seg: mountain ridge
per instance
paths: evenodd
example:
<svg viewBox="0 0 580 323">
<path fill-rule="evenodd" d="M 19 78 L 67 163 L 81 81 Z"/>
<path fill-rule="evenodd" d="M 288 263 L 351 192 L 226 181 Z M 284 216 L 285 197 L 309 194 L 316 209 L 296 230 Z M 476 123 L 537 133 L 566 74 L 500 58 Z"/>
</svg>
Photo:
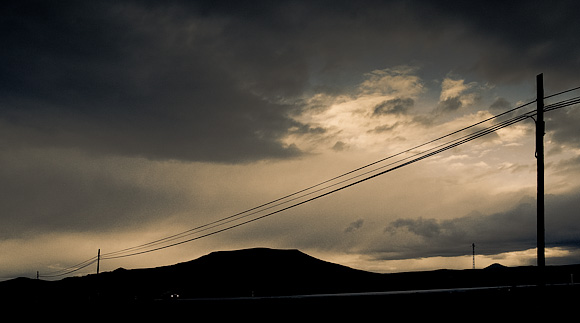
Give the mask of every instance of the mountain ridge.
<svg viewBox="0 0 580 323">
<path fill-rule="evenodd" d="M 0 301 L 8 301 L 18 299 L 81 302 L 103 301 L 127 303 L 178 298 L 192 299 L 203 298 L 262 297 L 277 296 L 415 290 L 486 286 L 511 286 L 536 283 L 537 277 L 537 267 L 513 267 L 493 266 L 494 270 L 484 269 L 449 270 L 443 269 L 431 271 L 384 274 L 369 272 L 321 260 L 295 249 L 250 248 L 238 250 L 216 251 L 192 260 L 171 265 L 152 268 L 130 269 L 118 268 L 112 271 L 78 277 L 70 277 L 57 281 L 48 281 L 20 278 L 0 283 Z M 568 283 L 572 275 L 580 276 L 580 265 L 546 267 L 548 283 Z"/>
</svg>

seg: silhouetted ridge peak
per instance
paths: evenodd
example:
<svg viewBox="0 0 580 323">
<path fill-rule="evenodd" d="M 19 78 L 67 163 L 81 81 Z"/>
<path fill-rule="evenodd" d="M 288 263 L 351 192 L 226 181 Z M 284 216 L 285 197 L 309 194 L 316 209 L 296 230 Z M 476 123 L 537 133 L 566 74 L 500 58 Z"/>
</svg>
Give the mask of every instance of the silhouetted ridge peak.
<svg viewBox="0 0 580 323">
<path fill-rule="evenodd" d="M 484 268 L 485 269 L 491 270 L 495 270 L 507 268 L 507 267 L 498 263 L 493 263 L 495 264 L 492 264 Z"/>
<path fill-rule="evenodd" d="M 265 248 L 259 247 L 261 248 L 254 248 L 234 250 L 224 251 L 216 251 L 202 257 L 216 258 L 229 258 L 234 259 L 238 258 L 253 259 L 259 259 L 267 257 L 300 257 L 298 256 L 311 257 L 296 249 L 277 249 Z"/>
<path fill-rule="evenodd" d="M 249 276 L 270 274 L 282 275 L 311 274 L 325 270 L 344 270 L 357 271 L 348 267 L 327 262 L 308 255 L 296 249 L 280 249 L 258 248 L 225 251 L 216 251 L 187 263 L 197 268 L 202 267 L 212 268 L 212 270 L 223 271 L 230 271 Z"/>
</svg>

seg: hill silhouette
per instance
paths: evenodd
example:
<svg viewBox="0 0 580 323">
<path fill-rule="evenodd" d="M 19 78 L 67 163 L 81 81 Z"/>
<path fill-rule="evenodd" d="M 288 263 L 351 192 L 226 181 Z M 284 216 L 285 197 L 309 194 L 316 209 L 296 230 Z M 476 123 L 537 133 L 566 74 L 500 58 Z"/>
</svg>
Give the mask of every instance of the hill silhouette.
<svg viewBox="0 0 580 323">
<path fill-rule="evenodd" d="M 174 265 L 149 269 L 136 269 L 132 270 L 118 269 L 112 272 L 81 278 L 64 279 L 71 285 L 82 279 L 98 280 L 98 290 L 100 297 L 107 299 L 167 299 L 174 295 L 185 298 L 273 296 L 321 293 L 333 293 L 360 290 L 361 285 L 366 286 L 379 279 L 381 275 L 354 269 L 316 259 L 297 250 L 278 250 L 263 248 L 214 252 L 191 261 Z"/>
<path fill-rule="evenodd" d="M 505 266 L 504 266 L 498 263 L 494 263 L 486 267 L 485 268 L 485 269 L 490 270 L 494 270 L 503 269 L 507 267 Z"/>
<path fill-rule="evenodd" d="M 255 299 L 296 295 L 304 295 L 422 290 L 430 290 L 490 286 L 536 285 L 538 277 L 537 267 L 508 267 L 492 265 L 486 269 L 446 270 L 385 274 L 374 273 L 355 269 L 317 259 L 297 250 L 282 250 L 262 248 L 213 252 L 194 260 L 163 267 L 127 270 L 122 268 L 100 274 L 66 278 L 58 281 L 48 281 L 19 278 L 0 283 L 0 303 L 19 301 L 73 303 L 109 302 L 126 304 L 131 303 L 145 303 L 160 300 L 187 299 L 191 300 L 232 299 Z M 568 284 L 573 276 L 580 280 L 580 265 L 546 266 L 545 279 L 548 284 Z M 413 295 L 416 300 L 419 294 L 409 293 L 404 295 Z M 574 297 L 578 296 L 576 287 Z M 364 298 L 358 297 L 359 302 Z"/>
</svg>

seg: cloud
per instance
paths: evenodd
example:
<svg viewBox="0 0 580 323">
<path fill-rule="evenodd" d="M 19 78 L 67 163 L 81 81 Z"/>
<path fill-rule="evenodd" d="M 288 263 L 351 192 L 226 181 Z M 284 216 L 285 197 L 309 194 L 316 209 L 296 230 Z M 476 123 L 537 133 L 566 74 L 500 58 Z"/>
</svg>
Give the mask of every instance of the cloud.
<svg viewBox="0 0 580 323">
<path fill-rule="evenodd" d="M 45 146 L 81 149 L 102 154 L 196 161 L 235 163 L 298 157 L 304 153 L 302 146 L 287 141 L 290 129 L 304 126 L 292 116 L 303 107 L 302 100 L 313 92 L 345 94 L 356 82 L 358 95 L 393 95 L 402 100 L 414 99 L 426 89 L 416 66 L 438 66 L 447 72 L 460 64 L 463 71 L 492 75 L 494 80 L 519 79 L 531 69 L 516 62 L 530 60 L 528 53 L 519 53 L 510 41 L 516 40 L 548 66 L 575 61 L 577 48 L 570 45 L 575 36 L 571 27 L 548 33 L 556 39 L 548 41 L 545 32 L 539 34 L 543 43 L 515 32 L 523 28 L 516 22 L 512 28 L 496 28 L 524 19 L 514 11 L 517 5 L 496 4 L 501 15 L 494 17 L 493 28 L 480 28 L 490 11 L 480 12 L 479 5 L 456 2 L 435 5 L 428 2 L 413 4 L 397 1 L 363 4 L 338 1 L 331 8 L 321 3 L 280 1 L 250 7 L 246 4 L 222 5 L 204 1 L 193 2 L 171 1 L 164 4 L 107 1 L 88 4 L 74 2 L 38 4 L 38 10 L 28 10 L 24 4 L 11 4 L 4 12 L 6 26 L 1 30 L 4 48 L 0 57 L 3 64 L 0 119 L 3 123 L 3 146 Z M 454 111 L 469 104 L 475 97 L 464 94 L 473 84 L 448 78 L 442 82 L 441 111 Z M 408 102 L 401 105 L 385 106 L 375 112 L 404 112 Z M 498 68 L 488 63 L 501 58 L 505 77 L 497 76 Z M 565 17 L 570 10 L 556 11 L 548 6 L 549 17 Z M 575 69 L 570 66 L 551 75 L 554 79 Z M 562 25 L 542 18 L 552 30 Z M 457 25 L 465 26 L 458 32 Z M 575 6 L 565 2 L 564 7 Z"/>
<path fill-rule="evenodd" d="M 440 234 L 441 230 L 441 226 L 436 219 L 427 219 L 420 218 L 416 219 L 398 219 L 391 223 L 385 230 L 385 232 L 389 232 L 394 235 L 398 229 L 404 228 L 413 233 L 417 235 L 422 237 L 431 238 Z"/>
<path fill-rule="evenodd" d="M 348 145 L 341 141 L 338 141 L 333 145 L 332 149 L 335 151 L 342 151 L 348 148 Z"/>
<path fill-rule="evenodd" d="M 559 145 L 563 145 L 570 148 L 580 148 L 580 127 L 578 126 L 580 123 L 580 111 L 577 106 L 564 111 L 556 111 L 548 113 L 546 117 L 551 119 L 546 121 L 546 129 L 554 143 Z"/>
<path fill-rule="evenodd" d="M 189 204 L 191 197 L 182 185 L 176 185 L 175 174 L 158 169 L 153 173 L 154 166 L 148 166 L 146 162 L 120 158 L 98 159 L 74 151 L 38 149 L 39 150 L 22 150 L 0 155 L 0 180 L 3 184 L 0 188 L 0 204 L 3 210 L 0 219 L 0 236 L 4 239 L 25 237 L 35 234 L 73 232 L 102 232 L 136 228 L 161 220 L 172 217 L 176 211 Z"/>
<path fill-rule="evenodd" d="M 399 122 L 395 122 L 394 124 L 390 125 L 385 125 L 377 126 L 373 129 L 368 131 L 369 132 L 380 133 L 389 132 L 400 126 Z"/>
<path fill-rule="evenodd" d="M 392 250 L 400 259 L 439 256 L 460 256 L 469 254 L 467 246 L 475 242 L 480 254 L 491 255 L 534 248 L 536 241 L 536 219 L 535 200 L 531 198 L 523 198 L 518 205 L 504 212 L 500 212 L 487 215 L 476 213 L 457 218 L 444 220 L 436 218 L 398 219 L 390 223 L 384 231 L 394 239 L 406 241 L 403 246 Z M 565 195 L 549 195 L 545 196 L 546 204 L 546 243 L 548 247 L 558 247 L 576 249 L 580 247 L 580 239 L 577 234 L 580 227 L 576 220 L 576 211 L 580 205 L 577 193 Z"/>
<path fill-rule="evenodd" d="M 367 148 L 374 145 L 378 142 L 382 145 L 385 138 L 380 138 L 375 134 L 395 129 L 397 125 L 407 123 L 416 99 L 426 90 L 420 77 L 416 74 L 419 68 L 408 66 L 396 66 L 396 67 L 377 70 L 364 74 L 364 79 L 359 83 L 347 88 L 342 93 L 330 94 L 317 93 L 306 99 L 302 108 L 292 116 L 296 121 L 309 127 L 324 129 L 323 133 L 318 134 L 320 139 L 317 143 L 312 137 L 305 136 L 291 139 L 300 147 L 311 147 L 303 150 L 310 152 L 318 148 L 312 146 L 332 147 L 335 151 L 346 147 L 353 148 Z"/>
<path fill-rule="evenodd" d="M 440 101 L 444 101 L 451 98 L 455 98 L 459 97 L 462 93 L 471 88 L 475 86 L 475 83 L 464 84 L 464 80 L 458 79 L 460 80 L 454 80 L 450 78 L 445 78 L 442 83 L 441 88 L 442 88 L 440 96 Z"/>
<path fill-rule="evenodd" d="M 511 109 L 512 105 L 509 101 L 502 97 L 499 97 L 491 104 L 489 108 L 492 113 L 496 114 L 504 112 Z"/>
<path fill-rule="evenodd" d="M 359 229 L 363 226 L 364 222 L 364 220 L 363 219 L 359 219 L 349 224 L 349 226 L 343 231 L 346 233 L 351 233 Z"/>
<path fill-rule="evenodd" d="M 360 91 L 365 94 L 396 95 L 400 97 L 412 97 L 420 94 L 423 90 L 423 84 L 420 78 L 416 75 L 418 68 L 411 66 L 398 66 L 391 68 L 387 68 L 380 70 L 375 70 L 366 74 L 366 80 L 359 85 Z"/>
<path fill-rule="evenodd" d="M 402 99 L 400 98 L 397 98 L 384 101 L 374 107 L 373 115 L 406 114 L 410 108 L 412 108 L 414 104 L 414 100 L 410 98 L 406 98 Z"/>
<path fill-rule="evenodd" d="M 449 97 L 439 102 L 439 103 L 436 109 L 442 113 L 446 113 L 453 112 L 458 110 L 464 105 L 458 96 L 454 97 Z"/>
<path fill-rule="evenodd" d="M 270 100 L 270 96 L 295 93 L 305 80 L 300 78 L 299 67 L 292 64 L 289 57 L 281 57 L 279 63 L 259 48 L 259 43 L 239 43 L 233 37 L 229 23 L 223 20 L 206 19 L 193 10 L 172 8 L 138 6 L 132 3 L 106 4 L 91 4 L 90 9 L 78 3 L 70 3 L 62 8 L 43 4 L 43 10 L 29 11 L 17 6 L 6 13 L 14 24 L 2 32 L 6 45 L 1 58 L 7 68 L 0 81 L 9 85 L 0 92 L 0 120 L 3 124 L 3 146 L 48 146 L 80 149 L 109 155 L 142 156 L 153 159 L 170 159 L 235 163 L 264 159 L 289 158 L 301 155 L 299 148 L 281 141 L 291 127 L 302 126 L 287 115 L 294 106 Z M 248 62 L 251 54 L 244 52 L 250 48 L 263 59 Z M 281 73 L 280 67 L 289 63 L 292 73 Z"/>
<path fill-rule="evenodd" d="M 480 92 L 483 88 L 475 82 L 471 82 L 465 85 L 465 80 L 461 79 L 454 79 L 447 77 L 442 82 L 441 87 L 441 91 L 438 105 L 435 111 L 438 114 L 444 113 L 443 114 L 455 112 L 464 107 L 469 107 L 479 100 L 480 96 Z"/>
<path fill-rule="evenodd" d="M 568 87 L 578 79 L 573 71 L 580 69 L 580 61 L 572 57 L 579 57 L 580 47 L 574 45 L 574 32 L 580 25 L 573 13 L 580 10 L 580 4 L 574 1 L 564 1 L 555 6 L 546 2 L 538 2 L 514 1 L 510 2 L 494 1 L 483 3 L 467 3 L 459 1 L 448 1 L 444 4 L 438 4 L 434 8 L 442 19 L 459 19 L 465 28 L 470 30 L 471 37 L 482 36 L 482 42 L 487 42 L 487 47 L 481 48 L 471 69 L 496 84 L 514 83 L 527 80 L 533 80 L 536 75 L 543 72 L 546 76 L 551 75 L 550 82 L 555 89 Z M 565 21 L 566 27 L 558 25 Z M 524 15 L 521 8 L 526 8 Z"/>
<path fill-rule="evenodd" d="M 555 172 L 555 174 L 563 176 L 572 176 L 580 171 L 580 155 L 566 159 L 562 159 L 550 166 Z"/>
<path fill-rule="evenodd" d="M 544 72 L 547 94 L 575 87 L 579 77 L 578 2 L 564 1 L 559 3 L 434 1 L 300 1 L 227 2 L 170 0 L 161 2 L 105 1 L 94 2 L 67 1 L 30 3 L 16 1 L 3 6 L 1 26 L 0 77 L 0 231 L 4 237 L 26 237 L 51 233 L 62 238 L 80 232 L 97 240 L 106 232 L 129 231 L 139 236 L 143 227 L 151 228 L 152 235 L 170 234 L 267 201 L 489 117 L 485 109 L 493 113 L 532 96 L 534 75 Z M 532 167 L 514 155 L 530 154 L 528 137 L 532 122 L 510 127 L 473 144 L 456 148 L 469 158 L 451 166 L 444 158 L 408 173 L 393 173 L 385 185 L 365 183 L 374 190 L 356 189 L 349 197 L 294 210 L 294 215 L 263 222 L 215 239 L 207 249 L 259 244 L 355 251 L 381 250 L 392 257 L 416 257 L 463 254 L 474 241 L 489 254 L 533 246 L 533 201 L 522 201 L 520 206 L 500 212 L 507 202 L 477 215 L 459 216 L 479 207 L 483 195 L 528 187 L 527 173 L 514 171 Z M 568 193 L 577 165 L 578 114 L 575 108 L 551 112 L 547 119 L 546 148 L 558 153 L 549 168 L 560 176 Z M 560 213 L 550 217 L 551 243 L 572 248 L 577 227 L 568 216 L 575 205 L 570 195 L 549 198 L 563 205 Z M 469 197 L 453 188 L 441 194 L 443 184 L 469 182 L 477 184 L 477 197 Z M 397 197 L 381 199 L 379 212 L 374 192 L 395 188 Z M 439 171 L 431 184 L 422 178 L 433 167 Z M 343 234 L 346 228 L 365 231 L 365 235 Z M 429 197 L 418 202 L 408 192 Z M 28 239 L 39 252 L 44 251 L 41 244 Z M 449 165 L 462 172 L 452 175 Z M 515 176 L 507 184 L 504 176 Z"/>
</svg>

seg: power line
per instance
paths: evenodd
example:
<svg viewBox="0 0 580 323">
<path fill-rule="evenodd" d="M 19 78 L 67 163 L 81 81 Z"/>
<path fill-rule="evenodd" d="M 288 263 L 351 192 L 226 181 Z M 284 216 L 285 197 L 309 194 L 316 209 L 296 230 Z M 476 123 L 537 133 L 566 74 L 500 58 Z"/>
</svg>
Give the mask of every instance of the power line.
<svg viewBox="0 0 580 323">
<path fill-rule="evenodd" d="M 238 227 L 270 216 L 304 204 L 329 195 L 358 184 L 395 170 L 432 156 L 444 151 L 451 149 L 495 131 L 496 130 L 489 130 L 491 131 L 482 132 L 471 138 L 460 141 L 409 161 L 397 166 L 388 169 L 346 185 L 340 187 L 308 199 L 258 217 L 212 232 L 196 237 L 168 245 L 129 254 L 109 257 L 102 259 L 111 259 L 120 258 L 138 255 L 160 250 L 179 245 L 200 239 Z M 529 115 L 522 117 L 512 123 L 507 124 L 500 128 L 495 129 L 500 129 L 521 121 L 527 119 Z"/>
<path fill-rule="evenodd" d="M 196 240 L 238 227 L 301 205 L 363 182 L 376 177 L 445 151 L 517 123 L 534 116 L 538 113 L 534 110 L 522 114 L 489 127 L 480 130 L 468 135 L 452 140 L 414 155 L 377 168 L 306 194 L 301 195 L 290 200 L 276 204 L 264 209 L 247 214 L 237 219 L 232 219 L 232 216 L 186 231 L 191 234 L 219 227 L 235 221 L 296 200 L 332 187 L 369 174 L 413 157 L 417 157 L 398 166 L 395 166 L 386 170 L 330 191 L 266 214 L 225 228 L 182 241 L 141 251 L 137 251 L 126 254 L 120 254 L 120 252 L 109 253 L 102 259 L 111 259 L 127 257 L 151 252 L 168 248 Z M 580 97 L 578 97 L 546 106 L 545 111 L 549 111 L 573 105 L 580 102 Z M 180 234 L 157 240 L 151 243 L 127 249 L 134 250 L 142 249 L 147 246 L 151 247 L 157 245 L 161 242 L 175 241 L 179 238 L 186 237 Z M 293 196 L 309 189 L 304 189 L 285 197 Z M 329 180 L 308 188 L 317 187 L 332 180 Z M 283 200 L 281 198 L 265 204 L 262 206 Z M 352 171 L 332 179 L 340 178 L 355 171 Z M 376 163 L 376 162 L 357 169 L 360 170 Z M 499 116 L 498 115 L 485 120 L 488 121 Z M 501 115 L 517 110 L 513 109 Z M 472 128 L 475 124 L 465 128 L 464 129 Z M 238 213 L 237 216 L 245 213 L 248 211 Z M 528 103 L 517 108 L 532 104 Z"/>
<path fill-rule="evenodd" d="M 559 92 L 546 96 L 544 96 L 544 99 L 546 99 L 557 96 L 570 92 L 577 90 L 580 90 L 580 86 L 572 88 Z"/>
<path fill-rule="evenodd" d="M 499 114 L 408 149 L 357 168 L 293 193 L 235 214 L 198 226 L 188 230 L 140 245 L 103 254 L 100 260 L 123 258 L 148 253 L 172 247 L 210 236 L 239 227 L 304 204 L 353 186 L 445 151 L 466 143 L 529 118 L 537 115 L 535 110 L 530 111 L 503 121 L 491 126 L 443 143 L 436 146 L 384 165 L 347 178 L 333 184 L 328 184 L 367 168 L 408 153 L 477 126 L 533 104 L 537 100 L 534 100 Z M 52 277 L 63 276 L 80 270 L 96 262 L 96 256 L 81 263 L 48 275 L 41 275 L 41 277 Z M 551 111 L 580 103 L 580 95 L 573 98 L 561 101 L 545 106 L 544 111 Z M 172 242 L 196 234 L 223 226 L 244 219 L 244 221 L 213 231 L 177 242 Z M 295 203 L 250 219 L 245 218 L 285 205 L 291 202 Z M 545 97 L 549 98 L 580 89 L 580 86 Z M 298 202 L 297 201 L 317 193 L 321 193 Z M 344 185 L 336 188 L 330 189 L 342 184 Z M 331 189 L 332 190 L 322 193 L 321 192 Z"/>
<path fill-rule="evenodd" d="M 80 263 L 63 269 L 46 274 L 39 275 L 39 277 L 46 278 L 53 278 L 68 275 L 72 273 L 76 272 L 89 266 L 93 264 L 98 261 L 97 257 L 93 257 Z"/>
<path fill-rule="evenodd" d="M 307 194 L 301 195 L 296 198 L 288 199 L 300 194 L 367 168 L 385 161 L 410 152 L 417 149 L 454 135 L 489 121 L 500 117 L 530 105 L 536 101 L 534 100 L 499 114 L 462 128 L 424 143 L 357 168 L 293 193 L 249 209 L 197 227 L 173 235 L 136 246 L 104 254 L 104 258 L 118 255 L 126 252 L 138 250 L 158 245 L 167 242 L 176 240 L 195 233 L 220 226 L 218 223 L 226 224 L 270 209 L 274 207 L 294 201 L 305 196 L 313 194 L 329 187 L 313 191 Z M 344 180 L 330 186 L 335 186 L 345 182 Z M 357 176 L 359 177 L 369 173 L 367 172 Z M 384 167 L 394 164 L 390 163 Z M 285 200 L 286 202 L 276 203 Z M 408 157 L 402 160 L 410 158 Z"/>
<path fill-rule="evenodd" d="M 481 130 L 469 136 L 460 138 L 449 143 L 449 145 L 431 152 L 400 165 L 391 168 L 387 170 L 331 191 L 292 205 L 256 218 L 204 235 L 176 243 L 143 251 L 130 253 L 123 255 L 117 255 L 113 256 L 111 252 L 107 256 L 102 259 L 110 259 L 126 257 L 150 252 L 170 247 L 195 240 L 234 228 L 280 212 L 303 204 L 343 189 L 357 184 L 375 177 L 386 173 L 436 154 L 455 147 L 462 144 L 488 134 L 502 128 L 523 120 L 535 114 L 535 112 L 531 112 L 514 118 L 495 126 Z M 381 167 L 364 174 L 367 174 L 385 167 Z M 215 225 L 209 228 L 214 228 L 221 225 Z M 362 176 L 361 174 L 348 180 Z M 338 183 L 338 184 L 346 182 L 345 181 Z M 328 186 L 336 186 L 337 184 Z M 234 221 L 230 220 L 227 223 Z M 304 195 L 310 195 L 310 193 Z"/>
<path fill-rule="evenodd" d="M 340 182 L 315 191 L 319 192 L 323 190 L 355 179 L 371 173 L 413 157 L 415 158 L 377 173 L 340 187 L 305 200 L 266 214 L 205 234 L 196 237 L 162 246 L 125 254 L 116 254 L 110 253 L 102 259 L 111 259 L 127 257 L 151 252 L 175 246 L 196 240 L 238 227 L 301 205 L 363 182 L 392 171 L 458 146 L 519 122 L 535 115 L 536 111 L 531 111 L 492 126 L 453 140 L 422 152 L 390 164 L 350 178 Z M 228 219 L 228 221 L 218 225 L 214 220 L 214 225 L 203 230 L 215 228 L 242 218 L 237 219 Z M 313 192 L 298 197 L 293 200 L 313 194 Z M 270 207 L 280 206 L 289 202 L 287 201 Z M 260 212 L 255 212 L 244 217 L 255 214 Z M 191 232 L 195 234 L 200 232 Z"/>
<path fill-rule="evenodd" d="M 580 104 L 580 96 L 578 96 L 572 98 L 555 103 L 554 104 L 546 105 L 544 109 L 545 112 L 556 110 L 561 108 L 568 107 L 573 105 Z"/>
</svg>

